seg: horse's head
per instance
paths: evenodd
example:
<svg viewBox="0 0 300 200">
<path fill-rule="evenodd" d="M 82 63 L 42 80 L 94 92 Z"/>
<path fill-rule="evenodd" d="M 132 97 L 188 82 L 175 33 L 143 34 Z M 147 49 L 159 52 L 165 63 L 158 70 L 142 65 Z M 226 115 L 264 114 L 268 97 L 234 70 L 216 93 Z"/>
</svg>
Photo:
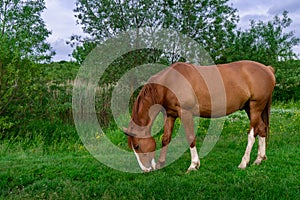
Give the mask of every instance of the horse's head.
<svg viewBox="0 0 300 200">
<path fill-rule="evenodd" d="M 124 133 L 128 136 L 128 144 L 129 146 L 134 152 L 140 167 L 144 172 L 149 172 L 156 169 L 155 168 L 156 166 L 154 158 L 155 156 L 156 143 L 154 139 L 151 135 L 152 134 L 146 134 L 144 133 L 148 132 L 147 127 L 138 127 L 131 125 L 130 123 L 129 128 L 123 128 Z"/>
</svg>

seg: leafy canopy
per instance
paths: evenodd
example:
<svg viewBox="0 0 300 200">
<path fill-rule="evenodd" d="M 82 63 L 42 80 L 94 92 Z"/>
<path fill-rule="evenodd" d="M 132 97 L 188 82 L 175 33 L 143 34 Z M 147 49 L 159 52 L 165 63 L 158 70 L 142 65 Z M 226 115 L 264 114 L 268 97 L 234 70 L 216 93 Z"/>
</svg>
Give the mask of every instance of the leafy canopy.
<svg viewBox="0 0 300 200">
<path fill-rule="evenodd" d="M 76 48 L 73 55 L 80 63 L 86 55 L 95 45 L 91 45 L 91 43 L 98 43 L 108 38 L 112 37 L 121 32 L 142 27 L 167 28 L 180 32 L 196 40 L 210 53 L 213 58 L 217 59 L 220 55 L 220 50 L 226 48 L 233 39 L 233 32 L 238 21 L 237 10 L 227 5 L 228 0 L 222 0 L 218 1 L 212 0 L 172 0 L 166 1 L 130 0 L 126 1 L 114 0 L 115 1 L 107 0 L 100 1 L 96 0 L 77 0 L 75 12 L 76 13 L 77 23 L 83 27 L 83 31 L 89 35 L 89 38 L 82 38 L 78 36 L 72 36 L 71 42 Z M 84 43 L 89 43 L 89 45 L 84 45 Z"/>
<path fill-rule="evenodd" d="M 46 27 L 45 23 L 42 18 L 41 14 L 45 8 L 45 0 L 0 0 L 0 38 L 6 38 L 5 40 L 13 44 L 10 47 L 12 51 L 19 50 L 23 58 L 29 58 L 35 61 L 50 61 L 51 57 L 55 54 L 51 48 L 50 44 L 46 42 L 46 39 L 51 33 Z"/>
<path fill-rule="evenodd" d="M 281 17 L 276 15 L 273 20 L 265 22 L 261 21 L 250 20 L 250 28 L 243 31 L 242 30 L 238 30 L 234 41 L 230 47 L 224 52 L 224 56 L 227 62 L 244 59 L 252 60 L 264 63 L 264 64 L 271 65 L 276 63 L 279 61 L 284 61 L 294 59 L 298 56 L 293 52 L 293 47 L 299 44 L 300 39 L 296 37 L 294 31 L 287 32 L 285 29 L 291 25 L 292 21 L 290 17 L 288 17 L 288 12 L 284 11 Z"/>
</svg>

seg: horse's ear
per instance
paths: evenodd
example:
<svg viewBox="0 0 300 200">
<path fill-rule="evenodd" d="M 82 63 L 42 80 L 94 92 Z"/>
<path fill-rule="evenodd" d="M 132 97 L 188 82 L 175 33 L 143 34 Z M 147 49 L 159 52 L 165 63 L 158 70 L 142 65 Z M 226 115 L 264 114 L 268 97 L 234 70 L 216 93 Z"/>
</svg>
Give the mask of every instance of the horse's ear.
<svg viewBox="0 0 300 200">
<path fill-rule="evenodd" d="M 122 128 L 124 133 L 127 134 L 128 134 L 128 128 L 124 127 Z"/>
<path fill-rule="evenodd" d="M 128 128 L 123 127 L 123 131 L 125 135 L 135 137 L 136 135 L 137 134 L 130 133 L 128 129 Z"/>
</svg>

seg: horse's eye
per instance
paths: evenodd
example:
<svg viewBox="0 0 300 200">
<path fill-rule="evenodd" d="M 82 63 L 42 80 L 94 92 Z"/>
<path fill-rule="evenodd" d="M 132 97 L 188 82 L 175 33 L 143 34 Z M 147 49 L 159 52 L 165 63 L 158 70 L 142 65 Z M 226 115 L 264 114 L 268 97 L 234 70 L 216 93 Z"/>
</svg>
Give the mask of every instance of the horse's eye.
<svg viewBox="0 0 300 200">
<path fill-rule="evenodd" d="M 134 147 L 135 150 L 139 149 L 139 145 L 135 146 Z"/>
</svg>

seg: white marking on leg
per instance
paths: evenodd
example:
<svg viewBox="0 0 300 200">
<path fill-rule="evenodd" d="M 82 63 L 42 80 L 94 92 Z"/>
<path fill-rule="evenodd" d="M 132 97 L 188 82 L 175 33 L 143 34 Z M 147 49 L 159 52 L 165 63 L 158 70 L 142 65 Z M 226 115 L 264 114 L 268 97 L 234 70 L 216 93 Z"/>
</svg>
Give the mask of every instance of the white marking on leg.
<svg viewBox="0 0 300 200">
<path fill-rule="evenodd" d="M 266 138 L 264 137 L 257 136 L 259 137 L 259 141 L 258 152 L 257 158 L 254 163 L 255 164 L 259 165 L 260 163 L 261 165 L 262 160 L 265 160 L 266 158 Z"/>
<path fill-rule="evenodd" d="M 192 163 L 198 163 L 199 161 L 198 153 L 196 147 L 196 146 L 192 148 L 190 148 L 191 155 L 191 159 Z"/>
<path fill-rule="evenodd" d="M 250 156 L 253 145 L 255 142 L 254 132 L 254 128 L 253 127 L 248 135 L 248 142 L 246 150 L 241 162 L 239 166 L 239 168 L 244 169 L 246 168 L 250 160 Z"/>
<path fill-rule="evenodd" d="M 198 154 L 196 147 L 196 146 L 192 148 L 190 148 L 191 158 L 191 164 L 189 168 L 188 167 L 188 172 L 193 170 L 197 170 L 200 166 L 200 162 Z"/>
<path fill-rule="evenodd" d="M 156 164 L 155 159 L 152 159 L 151 164 L 153 170 L 156 170 Z"/>
<path fill-rule="evenodd" d="M 151 166 L 148 168 L 144 166 L 139 157 L 138 152 L 137 154 L 135 150 L 134 149 L 134 153 L 137 159 L 139 165 L 142 171 L 146 172 L 150 172 L 152 168 L 151 167 Z"/>
</svg>

